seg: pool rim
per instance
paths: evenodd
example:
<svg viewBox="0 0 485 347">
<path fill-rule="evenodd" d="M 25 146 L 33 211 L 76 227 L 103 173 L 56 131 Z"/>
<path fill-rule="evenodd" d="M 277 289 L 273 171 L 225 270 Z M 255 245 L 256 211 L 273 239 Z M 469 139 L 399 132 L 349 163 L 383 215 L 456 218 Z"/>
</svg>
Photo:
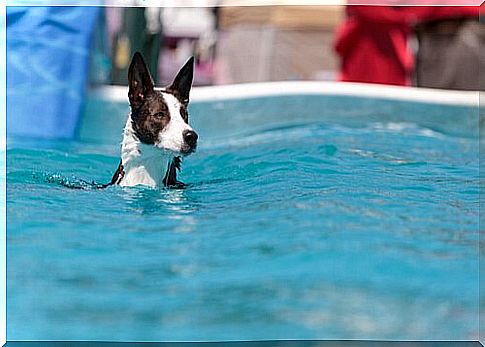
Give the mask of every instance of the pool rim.
<svg viewBox="0 0 485 347">
<path fill-rule="evenodd" d="M 278 96 L 316 95 L 329 96 L 345 96 L 378 99 L 415 102 L 433 104 L 479 107 L 479 91 L 466 91 L 397 86 L 347 82 L 311 81 L 284 81 L 280 82 L 265 82 L 234 84 L 211 86 L 197 86 L 192 88 L 191 95 L 191 102 L 208 102 Z M 90 90 L 90 96 L 106 98 L 111 101 L 128 103 L 127 94 L 127 86 L 113 85 L 96 86 Z"/>
</svg>

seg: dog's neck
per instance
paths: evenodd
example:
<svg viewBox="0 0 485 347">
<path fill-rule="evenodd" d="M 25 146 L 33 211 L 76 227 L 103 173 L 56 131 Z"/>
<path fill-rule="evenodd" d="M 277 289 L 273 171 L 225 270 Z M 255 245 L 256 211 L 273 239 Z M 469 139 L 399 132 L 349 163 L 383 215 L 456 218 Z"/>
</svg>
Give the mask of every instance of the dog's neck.
<svg viewBox="0 0 485 347">
<path fill-rule="evenodd" d="M 163 179 L 167 171 L 167 169 L 174 156 L 171 152 L 157 148 L 152 145 L 143 144 L 137 137 L 133 129 L 132 124 L 131 115 L 130 115 L 125 126 L 121 151 L 121 160 L 123 167 L 124 175 L 119 184 L 122 186 L 127 186 L 144 185 L 154 187 L 163 186 Z"/>
</svg>

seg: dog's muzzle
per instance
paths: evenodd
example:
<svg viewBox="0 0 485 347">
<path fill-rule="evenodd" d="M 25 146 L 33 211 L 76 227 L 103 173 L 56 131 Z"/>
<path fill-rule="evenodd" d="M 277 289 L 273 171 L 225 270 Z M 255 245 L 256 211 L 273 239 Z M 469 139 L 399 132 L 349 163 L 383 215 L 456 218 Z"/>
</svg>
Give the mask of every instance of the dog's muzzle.
<svg viewBox="0 0 485 347">
<path fill-rule="evenodd" d="M 183 135 L 184 143 L 182 150 L 183 153 L 186 154 L 192 153 L 196 149 L 197 145 L 198 136 L 196 132 L 191 130 L 185 130 L 182 135 Z"/>
</svg>

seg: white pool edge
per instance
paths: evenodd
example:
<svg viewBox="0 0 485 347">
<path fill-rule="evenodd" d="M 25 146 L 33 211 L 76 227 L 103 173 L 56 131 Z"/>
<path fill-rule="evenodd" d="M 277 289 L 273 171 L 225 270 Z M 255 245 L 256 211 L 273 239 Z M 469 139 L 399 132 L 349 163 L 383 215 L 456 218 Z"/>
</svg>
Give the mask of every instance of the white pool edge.
<svg viewBox="0 0 485 347">
<path fill-rule="evenodd" d="M 360 83 L 315 81 L 285 81 L 281 82 L 250 83 L 201 87 L 194 87 L 191 93 L 191 101 L 198 102 L 203 102 L 242 99 L 261 97 L 293 95 L 319 95 L 348 96 L 377 99 L 381 99 L 461 106 L 479 106 L 479 91 L 462 91 L 422 88 L 381 85 Z M 117 102 L 127 102 L 127 86 L 101 86 L 92 89 L 89 93 Z"/>
</svg>

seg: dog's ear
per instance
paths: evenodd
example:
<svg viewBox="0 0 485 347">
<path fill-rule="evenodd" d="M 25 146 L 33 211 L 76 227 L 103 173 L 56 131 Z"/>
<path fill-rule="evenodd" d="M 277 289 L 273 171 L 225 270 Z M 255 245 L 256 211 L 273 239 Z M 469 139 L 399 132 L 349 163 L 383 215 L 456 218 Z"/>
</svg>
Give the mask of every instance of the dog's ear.
<svg viewBox="0 0 485 347">
<path fill-rule="evenodd" d="M 193 77 L 194 62 L 194 58 L 192 55 L 187 61 L 184 65 L 180 70 L 172 83 L 167 89 L 167 90 L 172 92 L 178 98 L 180 102 L 186 104 L 189 102 L 189 98 L 190 90 L 192 85 Z"/>
<path fill-rule="evenodd" d="M 128 95 L 131 107 L 136 108 L 141 105 L 148 94 L 153 91 L 154 87 L 154 83 L 149 71 L 143 59 L 142 55 L 138 52 L 136 52 L 133 57 L 128 71 L 129 92 Z"/>
</svg>

